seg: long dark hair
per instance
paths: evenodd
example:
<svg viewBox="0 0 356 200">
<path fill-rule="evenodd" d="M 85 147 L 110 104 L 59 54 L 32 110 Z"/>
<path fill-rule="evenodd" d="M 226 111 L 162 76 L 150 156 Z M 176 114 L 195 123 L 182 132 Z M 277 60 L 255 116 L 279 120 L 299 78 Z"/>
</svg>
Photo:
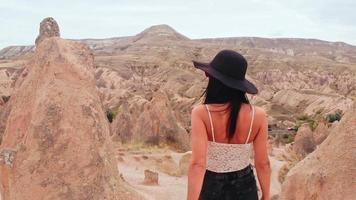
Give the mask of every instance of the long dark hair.
<svg viewBox="0 0 356 200">
<path fill-rule="evenodd" d="M 208 85 L 206 89 L 203 94 L 204 95 L 205 93 L 205 97 L 204 104 L 223 103 L 229 103 L 229 107 L 230 111 L 229 119 L 226 127 L 227 137 L 229 141 L 233 138 L 236 128 L 236 123 L 238 118 L 238 114 L 240 110 L 242 102 L 243 103 L 250 103 L 247 97 L 245 92 L 231 88 L 225 85 L 220 81 L 211 76 L 209 76 L 209 80 Z"/>
</svg>

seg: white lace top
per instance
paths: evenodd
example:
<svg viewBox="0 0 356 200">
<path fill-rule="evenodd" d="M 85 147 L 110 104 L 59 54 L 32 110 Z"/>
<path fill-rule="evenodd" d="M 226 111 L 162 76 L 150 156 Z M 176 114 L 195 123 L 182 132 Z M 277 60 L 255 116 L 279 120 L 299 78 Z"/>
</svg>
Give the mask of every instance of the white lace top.
<svg viewBox="0 0 356 200">
<path fill-rule="evenodd" d="M 246 167 L 250 164 L 249 160 L 251 151 L 251 143 L 247 143 L 250 137 L 254 116 L 255 111 L 253 106 L 251 104 L 252 113 L 250 126 L 248 136 L 244 144 L 231 144 L 215 142 L 214 130 L 212 120 L 211 114 L 207 104 L 205 104 L 207 110 L 209 115 L 212 137 L 213 141 L 208 141 L 207 164 L 206 169 L 211 171 L 220 173 L 224 172 L 228 172 L 237 171 L 242 169 Z"/>
</svg>

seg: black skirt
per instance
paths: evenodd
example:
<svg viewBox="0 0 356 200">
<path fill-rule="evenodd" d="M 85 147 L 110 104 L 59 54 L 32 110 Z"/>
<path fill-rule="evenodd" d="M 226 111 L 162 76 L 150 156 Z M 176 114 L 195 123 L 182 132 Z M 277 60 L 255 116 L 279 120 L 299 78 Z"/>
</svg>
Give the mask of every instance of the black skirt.
<svg viewBox="0 0 356 200">
<path fill-rule="evenodd" d="M 234 172 L 218 173 L 207 170 L 205 174 L 202 189 L 200 195 L 200 200 L 258 200 L 258 197 L 256 181 L 251 164 L 245 168 Z"/>
</svg>

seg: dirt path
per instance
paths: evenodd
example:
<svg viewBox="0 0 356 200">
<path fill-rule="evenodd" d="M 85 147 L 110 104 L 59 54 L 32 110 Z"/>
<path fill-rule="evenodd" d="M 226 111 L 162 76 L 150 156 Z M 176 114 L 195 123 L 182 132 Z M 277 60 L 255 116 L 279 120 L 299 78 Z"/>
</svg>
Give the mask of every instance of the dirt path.
<svg viewBox="0 0 356 200">
<path fill-rule="evenodd" d="M 148 200 L 179 200 L 186 199 L 187 189 L 187 175 L 177 176 L 175 174 L 175 170 L 178 170 L 178 163 L 183 154 L 167 150 L 154 151 L 146 152 L 148 151 L 136 152 L 121 152 L 120 155 L 121 161 L 118 166 L 119 171 L 127 182 L 140 194 Z M 272 166 L 271 187 L 271 196 L 279 193 L 281 189 L 281 185 L 278 180 L 278 172 L 284 163 L 285 162 L 277 160 L 275 156 L 281 152 L 281 149 L 276 149 L 274 156 L 270 156 L 271 166 Z M 159 185 L 153 186 L 143 185 L 144 173 L 145 168 L 159 173 Z M 170 163 L 167 165 L 162 165 L 162 163 Z M 163 162 L 156 162 L 161 161 Z"/>
<path fill-rule="evenodd" d="M 281 185 L 278 179 L 278 176 L 280 168 L 285 164 L 285 161 L 281 161 L 275 158 L 277 157 L 273 156 L 270 156 L 270 160 L 272 169 L 271 180 L 271 192 L 270 190 L 271 197 L 276 194 L 279 194 L 281 190 Z"/>
<path fill-rule="evenodd" d="M 124 155 L 120 154 L 124 161 L 120 162 L 118 166 L 119 171 L 123 176 L 126 181 L 135 188 L 137 192 L 143 196 L 148 200 L 159 200 L 163 199 L 172 200 L 181 200 L 186 198 L 187 177 L 186 175 L 180 176 L 175 176 L 175 171 L 179 170 L 178 164 L 181 157 L 182 157 L 183 153 L 178 153 L 166 150 L 162 152 L 136 152 L 132 153 L 129 152 Z M 144 169 L 148 169 L 159 173 L 159 185 L 155 185 L 151 186 L 142 184 L 144 177 Z M 169 165 L 163 165 L 159 162 L 162 158 L 163 162 L 170 163 Z"/>
</svg>

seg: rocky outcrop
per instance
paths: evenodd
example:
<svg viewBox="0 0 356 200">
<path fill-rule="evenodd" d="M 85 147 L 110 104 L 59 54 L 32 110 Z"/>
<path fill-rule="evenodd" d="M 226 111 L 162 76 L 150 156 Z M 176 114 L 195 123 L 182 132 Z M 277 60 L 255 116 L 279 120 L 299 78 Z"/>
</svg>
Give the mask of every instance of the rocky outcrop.
<svg viewBox="0 0 356 200">
<path fill-rule="evenodd" d="M 330 131 L 328 123 L 324 121 L 320 121 L 318 124 L 318 125 L 314 131 L 313 132 L 313 138 L 316 145 L 320 145 L 328 136 Z"/>
<path fill-rule="evenodd" d="M 2 199 L 66 199 L 70 200 L 105 199 L 135 199 L 136 195 L 120 180 L 112 149 L 111 140 L 109 136 L 109 126 L 96 89 L 94 76 L 93 55 L 87 46 L 79 43 L 48 36 L 58 36 L 55 25 L 52 34 L 45 29 L 43 33 L 46 37 L 42 38 L 41 33 L 34 57 L 28 65 L 22 80 L 16 82 L 14 92 L 10 99 L 11 109 L 7 119 L 6 126 L 0 147 L 1 162 L 0 167 L 0 178 Z"/>
<path fill-rule="evenodd" d="M 144 179 L 143 184 L 148 185 L 158 185 L 159 178 L 159 174 L 156 172 L 154 172 L 150 170 L 145 169 L 147 170 L 144 170 Z"/>
<path fill-rule="evenodd" d="M 343 96 L 335 94 L 325 94 L 317 91 L 311 90 L 300 90 L 282 89 L 277 92 L 273 97 L 272 102 L 278 105 L 282 105 L 286 109 L 299 113 L 304 113 L 308 115 L 314 115 L 318 110 L 323 110 L 323 113 L 328 113 L 333 112 L 339 109 L 344 112 L 352 105 L 353 101 L 351 98 L 346 98 Z"/>
<path fill-rule="evenodd" d="M 320 121 L 319 121 L 317 126 L 314 131 L 311 130 L 308 123 L 305 123 L 301 125 L 298 130 L 294 139 L 293 148 L 294 151 L 299 155 L 303 156 L 303 157 L 314 151 L 317 147 L 317 145 L 320 145 L 328 136 L 330 132 L 329 123 L 323 120 L 322 120 Z"/>
<path fill-rule="evenodd" d="M 300 155 L 305 156 L 313 151 L 316 147 L 316 145 L 314 141 L 313 134 L 312 130 L 310 128 L 308 123 L 304 123 L 301 127 L 299 127 L 298 131 L 295 137 L 293 146 L 293 150 Z"/>
<path fill-rule="evenodd" d="M 188 152 L 182 156 L 179 162 L 179 166 L 180 174 L 183 175 L 187 175 L 188 173 L 191 157 L 191 152 Z"/>
<path fill-rule="evenodd" d="M 310 154 L 289 171 L 283 184 L 280 199 L 287 200 L 294 200 L 311 199 L 315 200 L 330 199 L 336 199 L 351 200 L 356 196 L 356 192 L 354 188 L 355 162 L 356 158 L 355 154 L 356 134 L 356 103 L 354 103 L 352 108 L 343 116 L 341 120 L 330 132 L 330 134 L 325 140 L 314 152 Z"/>
<path fill-rule="evenodd" d="M 256 74 L 256 78 L 264 84 L 269 84 L 273 85 L 273 89 L 277 90 L 290 89 L 298 90 L 313 89 L 318 89 L 317 91 L 324 94 L 326 96 L 333 94 L 327 91 L 332 91 L 332 88 L 337 89 L 337 93 L 347 95 L 351 93 L 351 91 L 355 89 L 355 79 L 353 78 L 354 74 L 350 71 L 349 73 L 331 73 L 327 71 L 322 71 L 318 72 L 308 69 L 302 72 L 294 70 L 291 70 L 286 72 L 279 69 L 275 69 L 273 70 L 261 71 Z"/>
<path fill-rule="evenodd" d="M 56 21 L 51 17 L 46 17 L 48 18 L 43 19 L 40 24 L 39 34 L 35 41 L 36 46 L 42 41 L 46 38 L 55 37 L 60 37 L 60 32 L 59 27 Z"/>
<path fill-rule="evenodd" d="M 156 91 L 153 95 L 152 101 L 148 101 L 140 98 L 130 102 L 130 106 L 124 103 L 119 107 L 117 116 L 112 124 L 112 131 L 114 135 L 119 137 L 122 142 L 141 142 L 152 145 L 169 144 L 178 147 L 179 149 L 188 150 L 189 148 L 189 136 L 184 128 L 178 123 L 176 118 L 173 113 L 167 96 L 165 93 Z"/>
<path fill-rule="evenodd" d="M 10 97 L 13 91 L 13 88 L 15 84 L 15 82 L 21 74 L 23 70 L 24 69 L 5 68 L 0 68 L 0 98 L 6 98 Z"/>
</svg>

